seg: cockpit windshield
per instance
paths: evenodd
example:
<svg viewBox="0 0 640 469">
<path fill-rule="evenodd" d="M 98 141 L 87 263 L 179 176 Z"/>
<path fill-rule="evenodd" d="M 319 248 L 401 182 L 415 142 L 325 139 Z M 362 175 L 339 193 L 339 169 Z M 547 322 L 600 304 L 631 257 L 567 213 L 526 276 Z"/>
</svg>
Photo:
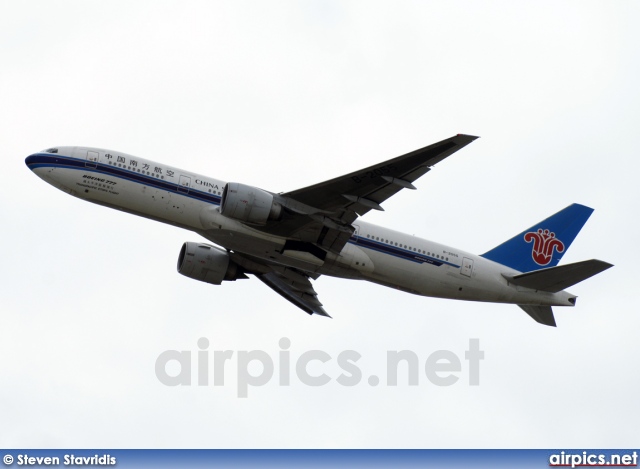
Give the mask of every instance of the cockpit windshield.
<svg viewBox="0 0 640 469">
<path fill-rule="evenodd" d="M 58 153 L 58 149 L 56 148 L 50 148 L 43 151 L 45 153 Z"/>
</svg>

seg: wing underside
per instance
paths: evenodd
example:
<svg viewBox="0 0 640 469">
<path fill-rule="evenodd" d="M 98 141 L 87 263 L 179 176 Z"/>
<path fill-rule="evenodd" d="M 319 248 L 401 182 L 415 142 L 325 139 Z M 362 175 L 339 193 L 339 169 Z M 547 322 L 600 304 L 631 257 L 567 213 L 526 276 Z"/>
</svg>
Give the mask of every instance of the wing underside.
<svg viewBox="0 0 640 469">
<path fill-rule="evenodd" d="M 282 194 L 297 201 L 337 215 L 341 214 L 350 220 L 355 215 L 363 215 L 372 209 L 381 209 L 380 204 L 404 188 L 415 189 L 412 183 L 427 172 L 436 164 L 473 141 L 478 137 L 464 135 L 458 135 L 406 154 L 340 177 L 311 186 Z"/>
<path fill-rule="evenodd" d="M 288 237 L 316 245 L 325 250 L 339 253 L 353 233 L 352 223 L 359 217 L 371 210 L 383 210 L 382 203 L 403 189 L 415 189 L 413 182 L 426 173 L 436 164 L 478 138 L 467 135 L 458 135 L 409 153 L 331 180 L 289 192 L 278 194 L 278 200 L 285 208 L 285 214 L 282 219 L 270 222 L 261 229 L 275 235 Z"/>
</svg>

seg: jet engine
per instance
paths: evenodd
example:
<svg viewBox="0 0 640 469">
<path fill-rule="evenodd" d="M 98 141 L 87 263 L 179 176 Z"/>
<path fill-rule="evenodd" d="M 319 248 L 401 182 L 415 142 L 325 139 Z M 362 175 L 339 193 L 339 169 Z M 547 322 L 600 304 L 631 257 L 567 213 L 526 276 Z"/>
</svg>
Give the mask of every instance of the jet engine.
<svg viewBox="0 0 640 469">
<path fill-rule="evenodd" d="M 254 187 L 238 183 L 227 183 L 224 188 L 221 203 L 221 212 L 224 216 L 251 224 L 260 225 L 265 225 L 268 220 L 277 220 L 281 218 L 282 210 L 282 206 L 278 203 L 274 201 L 274 196 L 268 192 Z"/>
<path fill-rule="evenodd" d="M 178 258 L 177 269 L 179 273 L 193 279 L 216 285 L 220 285 L 224 279 L 231 281 L 248 278 L 242 271 L 238 265 L 231 261 L 228 253 L 221 249 L 207 244 L 191 242 L 185 242 L 182 247 Z"/>
</svg>

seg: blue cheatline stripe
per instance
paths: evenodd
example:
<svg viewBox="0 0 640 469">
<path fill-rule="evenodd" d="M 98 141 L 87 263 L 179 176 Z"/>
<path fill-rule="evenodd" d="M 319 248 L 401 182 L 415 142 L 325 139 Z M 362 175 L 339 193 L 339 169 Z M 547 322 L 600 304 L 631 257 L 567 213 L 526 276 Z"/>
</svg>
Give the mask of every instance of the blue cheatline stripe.
<svg viewBox="0 0 640 469">
<path fill-rule="evenodd" d="M 411 251 L 407 249 L 401 248 L 360 236 L 356 236 L 350 239 L 350 243 L 360 246 L 409 261 L 422 264 L 430 264 L 438 267 L 443 265 L 448 265 L 454 267 L 459 267 L 458 265 L 439 259 L 433 258 L 433 257 Z"/>
<path fill-rule="evenodd" d="M 28 167 L 32 170 L 44 167 L 62 168 L 101 174 L 127 180 L 197 200 L 216 205 L 220 205 L 221 197 L 191 188 L 188 193 L 178 190 L 178 184 L 111 165 L 96 162 L 96 167 L 86 166 L 87 160 L 74 158 L 59 155 L 39 153 L 28 157 Z M 362 236 L 354 236 L 348 241 L 353 244 L 415 263 L 433 265 L 439 267 L 444 264 L 454 267 L 459 267 L 458 265 L 405 249 L 383 243 Z"/>
<path fill-rule="evenodd" d="M 28 157 L 29 162 L 27 164 L 31 170 L 43 167 L 48 167 L 72 169 L 112 176 L 170 192 L 197 200 L 219 205 L 221 197 L 220 196 L 197 190 L 191 187 L 188 188 L 188 193 L 178 189 L 178 184 L 150 176 L 114 166 L 96 162 L 96 167 L 86 166 L 86 160 L 57 155 L 39 153 Z"/>
</svg>

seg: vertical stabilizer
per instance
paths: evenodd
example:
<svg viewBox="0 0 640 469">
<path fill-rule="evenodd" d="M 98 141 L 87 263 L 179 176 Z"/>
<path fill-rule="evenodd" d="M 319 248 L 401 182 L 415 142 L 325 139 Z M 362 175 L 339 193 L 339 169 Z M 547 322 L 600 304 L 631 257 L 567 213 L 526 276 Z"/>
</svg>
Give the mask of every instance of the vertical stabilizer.
<svg viewBox="0 0 640 469">
<path fill-rule="evenodd" d="M 507 266 L 522 272 L 527 272 L 556 266 L 594 210 L 579 204 L 573 204 L 531 227 L 502 244 L 482 255 L 482 257 Z"/>
</svg>

